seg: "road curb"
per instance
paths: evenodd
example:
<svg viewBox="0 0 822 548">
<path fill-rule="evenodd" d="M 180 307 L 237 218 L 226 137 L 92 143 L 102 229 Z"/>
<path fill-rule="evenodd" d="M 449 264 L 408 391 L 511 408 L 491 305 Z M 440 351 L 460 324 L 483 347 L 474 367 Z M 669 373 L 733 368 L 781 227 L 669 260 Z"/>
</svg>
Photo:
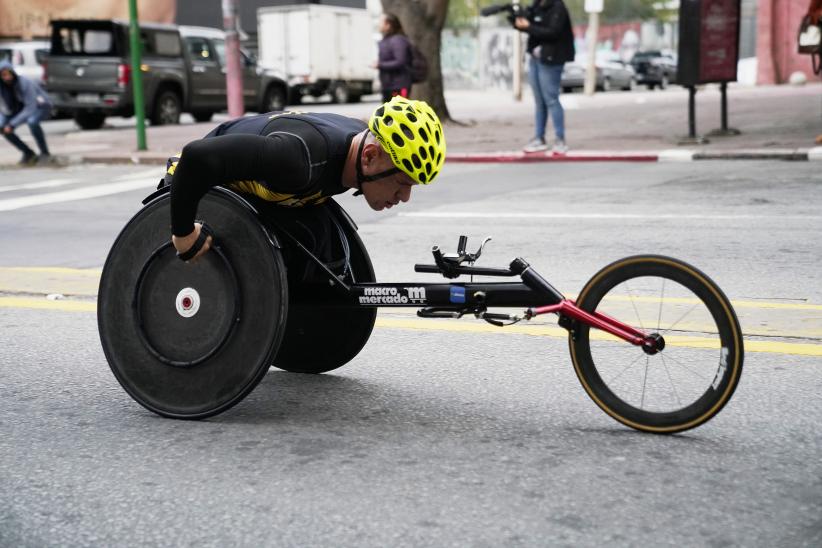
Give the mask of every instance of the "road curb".
<svg viewBox="0 0 822 548">
<path fill-rule="evenodd" d="M 533 163 L 556 162 L 681 162 L 712 160 L 745 160 L 798 161 L 822 161 L 822 146 L 808 149 L 747 149 L 716 151 L 685 149 L 669 149 L 657 151 L 579 151 L 561 155 L 548 152 L 540 153 L 527 153 L 510 151 L 469 153 L 463 152 L 448 153 L 447 162 L 452 163 Z M 57 166 L 85 164 L 121 165 L 151 165 L 164 166 L 171 154 L 142 155 L 134 154 L 121 154 L 119 155 L 57 155 L 58 159 Z M 16 164 L 0 164 L 0 170 L 19 168 Z"/>
</svg>

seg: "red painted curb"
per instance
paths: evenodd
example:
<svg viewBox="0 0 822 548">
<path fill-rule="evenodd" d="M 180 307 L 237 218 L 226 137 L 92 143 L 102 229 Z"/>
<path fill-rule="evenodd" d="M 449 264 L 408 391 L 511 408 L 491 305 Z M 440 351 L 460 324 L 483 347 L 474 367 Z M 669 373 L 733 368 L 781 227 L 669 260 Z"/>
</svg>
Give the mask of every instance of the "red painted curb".
<svg viewBox="0 0 822 548">
<path fill-rule="evenodd" d="M 527 153 L 504 152 L 500 153 L 447 153 L 446 162 L 463 163 L 523 163 L 546 162 L 658 162 L 658 153 L 636 152 L 581 152 L 569 153 L 564 155 L 547 153 Z"/>
<path fill-rule="evenodd" d="M 528 153 L 522 152 L 499 152 L 483 153 L 461 152 L 449 152 L 445 160 L 446 162 L 465 163 L 522 163 L 545 162 L 657 162 L 660 154 L 645 152 L 573 152 L 566 154 L 556 154 L 541 152 Z"/>
</svg>

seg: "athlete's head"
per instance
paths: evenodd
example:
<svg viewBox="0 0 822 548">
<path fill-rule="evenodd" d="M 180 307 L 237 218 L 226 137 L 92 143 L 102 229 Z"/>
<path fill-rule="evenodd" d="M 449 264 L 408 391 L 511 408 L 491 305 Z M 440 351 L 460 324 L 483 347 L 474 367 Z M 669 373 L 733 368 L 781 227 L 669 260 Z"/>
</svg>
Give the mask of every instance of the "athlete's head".
<svg viewBox="0 0 822 548">
<path fill-rule="evenodd" d="M 440 120 L 428 104 L 422 101 L 410 100 L 400 96 L 395 96 L 390 101 L 377 108 L 369 120 L 369 129 L 389 154 L 394 165 L 407 174 L 419 184 L 428 184 L 434 180 L 439 173 L 445 160 L 446 145 Z"/>
<path fill-rule="evenodd" d="M 413 185 L 430 183 L 439 173 L 445 160 L 445 141 L 440 121 L 434 112 L 425 102 L 411 100 L 395 96 L 391 101 L 377 108 L 369 120 L 369 131 L 361 141 L 358 153 L 357 172 L 358 186 L 372 209 L 381 210 L 409 200 Z"/>
</svg>

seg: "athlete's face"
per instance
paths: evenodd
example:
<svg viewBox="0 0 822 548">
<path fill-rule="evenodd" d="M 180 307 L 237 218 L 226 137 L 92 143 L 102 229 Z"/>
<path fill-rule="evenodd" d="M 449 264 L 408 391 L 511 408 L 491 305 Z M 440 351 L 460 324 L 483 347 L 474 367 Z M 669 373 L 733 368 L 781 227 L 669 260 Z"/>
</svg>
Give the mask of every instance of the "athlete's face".
<svg viewBox="0 0 822 548">
<path fill-rule="evenodd" d="M 373 210 L 380 211 L 384 209 L 388 209 L 402 202 L 406 202 L 410 200 L 412 189 L 416 184 L 409 176 L 401 172 L 386 178 L 362 184 L 363 195 L 369 205 Z"/>
</svg>

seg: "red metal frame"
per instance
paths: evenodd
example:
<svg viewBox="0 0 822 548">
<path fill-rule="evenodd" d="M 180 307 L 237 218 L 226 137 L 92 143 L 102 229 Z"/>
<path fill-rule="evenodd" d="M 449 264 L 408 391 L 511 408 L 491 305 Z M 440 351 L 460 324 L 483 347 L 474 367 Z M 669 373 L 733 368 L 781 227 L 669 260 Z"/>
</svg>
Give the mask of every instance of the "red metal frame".
<svg viewBox="0 0 822 548">
<path fill-rule="evenodd" d="M 589 313 L 576 306 L 574 301 L 566 299 L 557 304 L 529 309 L 529 315 L 534 316 L 549 313 L 561 314 L 611 334 L 637 346 L 653 345 L 654 341 L 648 335 L 606 315 L 597 312 Z"/>
</svg>

